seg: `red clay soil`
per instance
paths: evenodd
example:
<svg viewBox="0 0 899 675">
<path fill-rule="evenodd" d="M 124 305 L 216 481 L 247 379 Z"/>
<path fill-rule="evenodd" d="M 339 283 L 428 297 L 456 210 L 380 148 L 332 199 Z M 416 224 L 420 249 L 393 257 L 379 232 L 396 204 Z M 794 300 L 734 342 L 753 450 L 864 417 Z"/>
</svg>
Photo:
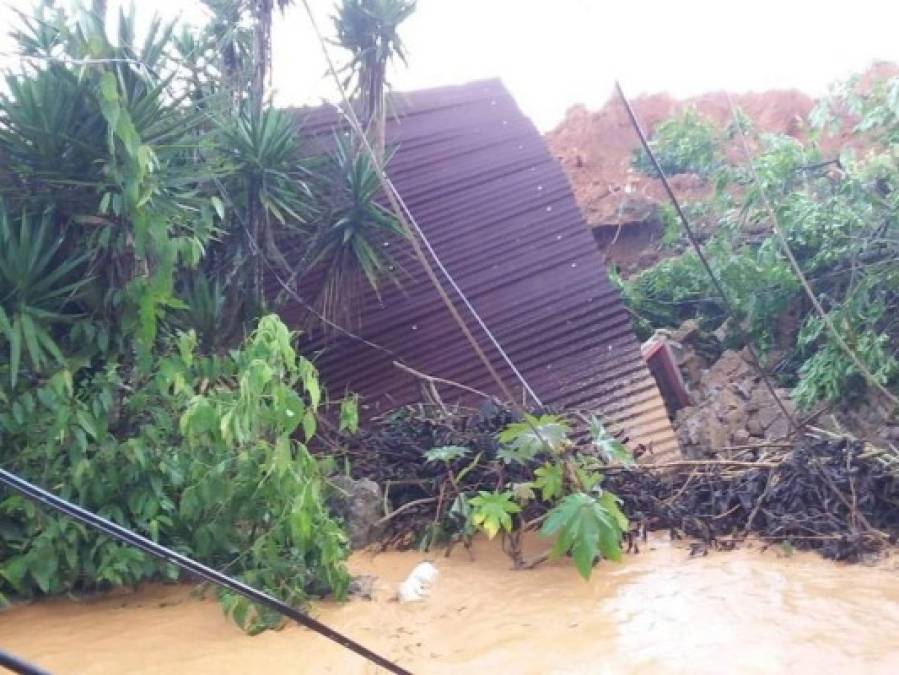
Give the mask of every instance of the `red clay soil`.
<svg viewBox="0 0 899 675">
<path fill-rule="evenodd" d="M 585 216 L 591 226 L 617 226 L 621 216 L 625 223 L 642 220 L 637 213 L 630 214 L 644 198 L 654 203 L 664 199 L 663 189 L 659 181 L 632 171 L 630 165 L 633 151 L 639 144 L 623 106 L 617 98 L 613 98 L 597 112 L 590 112 L 581 105 L 571 107 L 561 125 L 547 135 L 548 144 L 568 175 Z M 748 115 L 759 130 L 801 136 L 804 130 L 803 121 L 814 104 L 813 98 L 795 90 L 733 95 L 734 103 Z M 632 105 L 644 129 L 650 134 L 658 123 L 687 107 L 693 107 L 721 128 L 727 124 L 731 116 L 726 93 L 715 92 L 682 101 L 665 94 L 657 94 L 633 99 Z M 671 177 L 673 189 L 687 202 L 708 196 L 709 187 L 696 176 L 683 174 Z"/>
<path fill-rule="evenodd" d="M 581 105 L 572 106 L 561 124 L 546 136 L 547 143 L 569 177 L 577 199 L 589 224 L 595 227 L 644 222 L 652 205 L 666 199 L 660 182 L 633 172 L 630 168 L 632 154 L 638 142 L 622 104 L 615 95 L 599 111 L 591 112 Z M 807 131 L 805 119 L 816 101 L 798 90 L 775 90 L 761 93 L 732 94 L 733 101 L 753 122 L 757 131 L 786 134 L 802 139 Z M 726 93 L 718 91 L 680 101 L 664 93 L 640 97 L 633 100 L 632 105 L 644 129 L 650 134 L 658 123 L 691 106 L 722 129 L 731 120 L 731 113 Z M 673 189 L 686 203 L 707 197 L 711 188 L 696 176 L 678 175 L 671 178 Z M 873 81 L 886 79 L 899 73 L 899 66 L 891 63 L 876 63 L 861 76 L 862 87 Z M 843 139 L 838 138 L 823 142 L 825 151 L 837 151 Z M 736 146 L 725 149 L 731 159 L 742 162 L 742 152 Z"/>
</svg>

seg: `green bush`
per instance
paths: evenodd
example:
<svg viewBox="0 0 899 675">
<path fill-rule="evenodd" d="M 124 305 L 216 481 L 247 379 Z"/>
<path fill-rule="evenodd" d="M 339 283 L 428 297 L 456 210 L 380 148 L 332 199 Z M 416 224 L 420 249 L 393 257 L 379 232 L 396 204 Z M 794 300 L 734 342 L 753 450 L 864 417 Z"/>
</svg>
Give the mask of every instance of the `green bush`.
<svg viewBox="0 0 899 675">
<path fill-rule="evenodd" d="M 824 158 L 816 143 L 776 134 L 752 135 L 750 146 L 756 149 L 753 160 L 759 181 L 747 165 L 721 166 L 716 173 L 717 194 L 702 207 L 704 226 L 713 232 L 704 251 L 748 335 L 761 350 L 781 349 L 779 374 L 786 383 L 795 384 L 794 396 L 801 408 L 808 409 L 821 401 L 842 402 L 864 394 L 867 386 L 856 365 L 831 336 L 812 307 L 773 230 L 763 195 L 770 201 L 781 230 L 817 298 L 844 339 L 880 383 L 895 389 L 899 375 L 899 314 L 899 165 L 895 151 L 899 130 L 899 116 L 893 113 L 899 93 L 899 79 L 877 84 L 862 92 L 850 84 L 819 104 L 810 116 L 813 125 L 843 132 L 854 145 L 868 148 L 860 159 L 847 147 L 842 153 Z M 664 260 L 626 281 L 615 278 L 642 338 L 657 328 L 675 326 L 690 317 L 709 329 L 726 319 L 725 307 L 693 251 Z M 663 156 L 684 158 L 692 156 L 685 148 L 705 148 L 709 134 L 698 130 L 697 122 L 674 118 L 660 125 L 656 140 Z M 701 150 L 701 157 L 723 156 L 722 149 Z M 666 244 L 675 240 L 675 232 L 668 217 Z"/>
<path fill-rule="evenodd" d="M 689 108 L 679 115 L 666 119 L 657 126 L 649 141 L 651 147 L 663 171 L 668 175 L 691 173 L 708 178 L 722 163 L 719 140 L 714 126 L 694 109 Z M 645 151 L 641 148 L 636 148 L 632 157 L 632 167 L 647 176 L 656 177 L 656 171 Z"/>
<path fill-rule="evenodd" d="M 292 349 L 290 332 L 275 316 L 266 316 L 242 346 L 221 357 L 197 356 L 195 334 L 181 333 L 147 373 L 124 380 L 126 365 L 111 362 L 96 372 L 60 370 L 38 386 L 0 391 L 0 464 L 34 482 L 109 519 L 248 582 L 292 604 L 330 592 L 342 597 L 347 587 L 345 534 L 324 508 L 326 487 L 316 462 L 296 434 L 307 440 L 315 434 L 320 391 L 316 368 Z M 100 589 L 152 579 L 178 579 L 177 569 L 15 496 L 6 496 L 0 505 L 0 596 L 21 597 Z M 252 631 L 279 623 L 277 615 L 254 611 L 244 599 L 224 593 L 224 606 L 240 625 Z"/>
<path fill-rule="evenodd" d="M 492 539 L 501 533 L 504 549 L 518 569 L 532 567 L 547 559 L 570 555 L 579 573 L 588 580 L 594 564 L 599 559 L 620 560 L 622 539 L 629 530 L 629 521 L 620 508 L 620 498 L 602 487 L 604 466 L 611 462 L 627 464 L 635 461 L 622 443 L 609 434 L 595 416 L 589 420 L 593 446 L 577 446 L 569 437 L 570 427 L 562 416 L 545 414 L 538 416 L 526 415 L 522 421 L 509 424 L 497 435 L 498 449 L 489 450 L 458 446 L 443 446 L 430 449 L 423 454 L 427 463 L 442 462 L 448 471 L 434 523 L 421 541 L 425 548 L 437 541 L 469 541 L 477 531 Z M 543 537 L 553 541 L 546 555 L 527 561 L 522 550 L 522 534 L 536 530 Z M 487 481 L 475 479 L 475 486 L 463 487 L 463 478 L 478 475 L 490 477 Z M 452 465 L 462 459 L 465 467 L 455 472 Z"/>
</svg>

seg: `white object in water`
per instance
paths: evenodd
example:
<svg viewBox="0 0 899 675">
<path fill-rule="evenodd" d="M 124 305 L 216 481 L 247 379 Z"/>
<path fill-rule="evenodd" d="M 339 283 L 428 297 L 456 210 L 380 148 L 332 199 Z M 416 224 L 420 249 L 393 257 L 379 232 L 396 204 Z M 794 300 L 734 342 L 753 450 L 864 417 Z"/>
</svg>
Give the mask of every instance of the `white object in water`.
<svg viewBox="0 0 899 675">
<path fill-rule="evenodd" d="M 408 577 L 416 579 L 423 585 L 429 586 L 434 584 L 439 576 L 439 570 L 431 563 L 426 561 L 418 564 L 412 571 Z"/>
<path fill-rule="evenodd" d="M 415 567 L 406 579 L 399 585 L 397 593 L 397 599 L 402 603 L 419 601 L 427 597 L 430 588 L 436 581 L 439 575 L 437 568 L 431 562 L 422 562 Z"/>
</svg>

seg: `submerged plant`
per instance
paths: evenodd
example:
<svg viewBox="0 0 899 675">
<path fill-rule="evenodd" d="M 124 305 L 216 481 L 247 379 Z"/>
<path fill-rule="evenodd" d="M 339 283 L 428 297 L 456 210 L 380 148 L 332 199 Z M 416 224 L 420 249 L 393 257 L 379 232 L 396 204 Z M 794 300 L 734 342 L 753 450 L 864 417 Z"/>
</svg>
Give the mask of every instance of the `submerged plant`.
<svg viewBox="0 0 899 675">
<path fill-rule="evenodd" d="M 468 546 L 473 535 L 480 531 L 490 539 L 502 535 L 505 550 L 518 567 L 530 567 L 548 558 L 570 554 L 580 574 L 588 579 L 596 561 L 601 558 L 620 559 L 622 540 L 630 528 L 615 494 L 602 489 L 602 466 L 607 462 L 629 463 L 634 460 L 618 440 L 608 434 L 596 418 L 589 420 L 595 444 L 592 452 L 576 446 L 568 437 L 569 424 L 559 415 L 544 414 L 539 416 L 526 416 L 524 421 L 509 424 L 497 434 L 498 448 L 494 457 L 485 459 L 482 450 L 458 472 L 452 466 L 472 453 L 470 447 L 440 446 L 425 452 L 427 462 L 444 462 L 447 472 L 446 483 L 441 487 L 436 520 L 449 530 L 451 541 L 461 540 Z M 535 560 L 526 561 L 521 548 L 521 537 L 532 530 L 553 541 L 550 551 Z M 466 480 L 480 464 L 480 471 L 505 477 L 495 489 L 484 489 L 484 483 L 475 483 L 479 489 L 472 489 Z M 429 544 L 439 532 L 430 532 L 428 538 Z"/>
</svg>

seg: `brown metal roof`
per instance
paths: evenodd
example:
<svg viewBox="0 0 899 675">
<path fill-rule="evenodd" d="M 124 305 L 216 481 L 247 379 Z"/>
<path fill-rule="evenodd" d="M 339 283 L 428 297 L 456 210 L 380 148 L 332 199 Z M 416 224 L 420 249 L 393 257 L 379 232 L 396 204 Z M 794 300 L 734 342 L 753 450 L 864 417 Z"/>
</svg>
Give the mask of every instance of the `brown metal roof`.
<svg viewBox="0 0 899 675">
<path fill-rule="evenodd" d="M 545 405 L 596 410 L 611 428 L 624 431 L 633 442 L 652 446 L 657 459 L 678 447 L 659 391 L 643 360 L 626 311 L 604 272 L 597 246 L 575 202 L 565 175 L 545 146 L 542 137 L 499 81 L 493 80 L 393 96 L 394 119 L 387 125 L 388 144 L 397 148 L 387 172 L 449 272 Z M 402 288 L 383 287 L 380 300 L 371 292 L 363 300 L 364 313 L 354 333 L 393 352 L 414 369 L 496 394 L 496 386 L 417 263 L 405 256 Z M 330 392 L 357 391 L 371 413 L 421 399 L 420 382 L 391 364 L 395 357 L 346 336 L 312 336 L 313 345 L 324 346 L 316 361 Z M 302 132 L 308 144 L 328 146 L 338 119 L 332 110 L 300 111 Z M 472 319 L 468 325 L 513 392 L 522 390 L 520 384 Z M 457 388 L 440 388 L 440 396 L 448 403 L 465 396 Z M 281 313 L 300 326 L 303 310 L 294 304 Z M 467 310 L 457 301 L 460 313 L 468 319 Z"/>
</svg>

